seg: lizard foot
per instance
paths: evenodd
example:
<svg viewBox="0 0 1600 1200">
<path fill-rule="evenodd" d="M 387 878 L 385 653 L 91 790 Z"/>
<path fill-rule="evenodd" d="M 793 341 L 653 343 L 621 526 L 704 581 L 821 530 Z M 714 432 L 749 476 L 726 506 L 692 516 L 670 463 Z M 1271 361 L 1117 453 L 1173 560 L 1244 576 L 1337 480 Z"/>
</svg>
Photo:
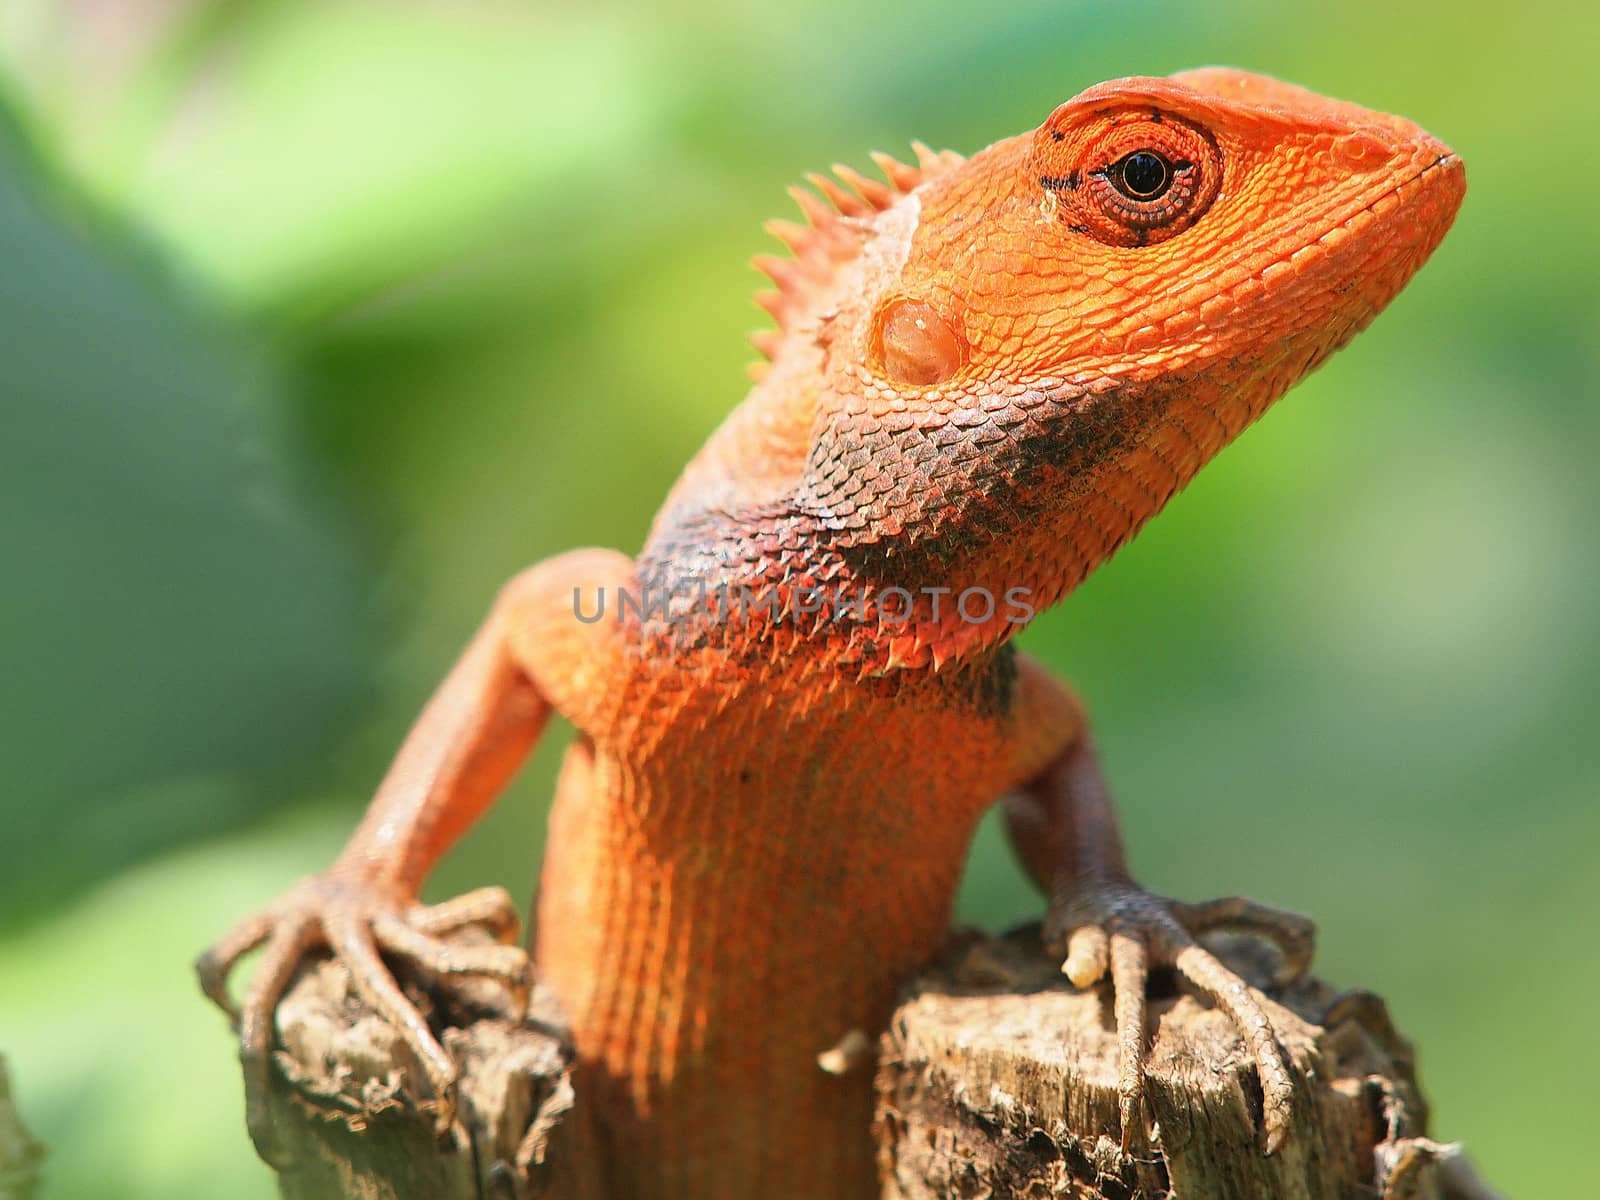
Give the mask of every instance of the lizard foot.
<svg viewBox="0 0 1600 1200">
<path fill-rule="evenodd" d="M 386 951 L 403 960 L 433 984 L 445 984 L 465 976 L 492 977 L 509 987 L 518 1017 L 525 1010 L 531 983 L 527 953 L 514 942 L 520 921 L 505 889 L 483 888 L 437 905 L 419 905 L 396 891 L 337 868 L 303 880 L 268 908 L 240 922 L 195 962 L 202 990 L 230 1016 L 239 1034 L 246 1093 L 246 1122 L 259 1154 L 271 1164 L 280 1158 L 272 1133 L 268 1092 L 275 1009 L 304 954 L 325 946 L 346 966 L 357 991 L 371 1008 L 396 1027 L 421 1064 L 437 1103 L 437 1125 L 441 1133 L 454 1122 L 455 1065 L 412 1002 L 405 996 L 380 953 Z M 244 955 L 264 944 L 261 960 L 237 1007 L 226 988 L 230 972 Z M 444 939 L 470 924 L 488 927 L 502 944 L 456 945 Z"/>
<path fill-rule="evenodd" d="M 1089 988 L 1110 973 L 1120 1054 L 1119 1085 L 1123 1151 L 1127 1151 L 1143 1110 L 1146 1061 L 1146 987 L 1151 967 L 1169 965 L 1233 1019 L 1254 1059 L 1263 1090 L 1263 1147 L 1271 1155 L 1283 1145 L 1292 1119 L 1292 1083 L 1271 1023 L 1252 987 L 1195 940 L 1208 933 L 1225 931 L 1250 934 L 1272 941 L 1283 955 L 1277 983 L 1287 982 L 1303 974 L 1312 958 L 1315 928 L 1310 919 L 1235 897 L 1192 905 L 1152 894 L 1129 882 L 1097 884 L 1053 906 L 1044 931 L 1051 952 L 1064 954 L 1062 970 L 1078 988 Z"/>
</svg>

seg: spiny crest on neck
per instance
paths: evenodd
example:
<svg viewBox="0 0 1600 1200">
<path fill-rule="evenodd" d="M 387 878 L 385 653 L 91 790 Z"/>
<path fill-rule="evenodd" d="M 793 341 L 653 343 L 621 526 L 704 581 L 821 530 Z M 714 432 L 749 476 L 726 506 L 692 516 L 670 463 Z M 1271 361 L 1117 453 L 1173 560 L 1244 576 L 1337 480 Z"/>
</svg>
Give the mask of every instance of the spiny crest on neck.
<svg viewBox="0 0 1600 1200">
<path fill-rule="evenodd" d="M 879 151 L 870 155 L 888 182 L 880 182 L 839 163 L 832 167 L 835 178 L 813 172 L 806 176 L 815 191 L 796 185 L 788 190 L 806 219 L 805 224 L 779 219 L 768 221 L 763 228 L 785 244 L 792 256 L 758 255 L 751 264 L 771 278 L 777 289 L 758 292 L 755 302 L 771 315 L 779 327 L 751 334 L 751 341 L 766 360 L 774 359 L 785 336 L 792 330 L 796 314 L 805 310 L 819 291 L 826 287 L 841 264 L 857 258 L 870 231 L 868 220 L 926 181 L 962 163 L 966 158 L 955 151 L 935 151 L 920 141 L 911 143 L 918 162 L 913 166 Z M 751 373 L 760 375 L 766 364 L 754 364 Z"/>
</svg>

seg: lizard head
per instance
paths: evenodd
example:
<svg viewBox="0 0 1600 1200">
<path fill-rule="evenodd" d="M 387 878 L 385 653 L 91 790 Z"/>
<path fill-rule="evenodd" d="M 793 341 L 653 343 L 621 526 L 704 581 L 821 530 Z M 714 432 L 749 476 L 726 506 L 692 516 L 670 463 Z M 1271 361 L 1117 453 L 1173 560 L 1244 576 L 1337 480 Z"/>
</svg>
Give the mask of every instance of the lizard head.
<svg viewBox="0 0 1600 1200">
<path fill-rule="evenodd" d="M 1097 85 L 1058 107 L 1036 131 L 999 143 L 925 185 L 902 267 L 866 312 L 857 354 L 877 383 L 900 387 L 1048 378 L 1097 383 L 1214 375 L 1231 389 L 1256 389 L 1252 414 L 1341 345 L 1388 303 L 1444 237 L 1464 193 L 1464 170 L 1449 148 L 1406 120 L 1327 98 L 1264 76 L 1207 68 L 1167 78 L 1130 78 Z"/>
<path fill-rule="evenodd" d="M 811 180 L 825 198 L 797 193 L 810 225 L 772 225 L 796 257 L 759 261 L 779 286 L 762 299 L 781 327 L 757 338 L 771 362 L 754 396 L 714 442 L 688 488 L 724 507 L 772 496 L 849 575 L 882 585 L 1025 588 L 1035 610 L 1055 602 L 1134 533 L 1215 454 L 1295 382 L 1353 336 L 1397 294 L 1446 234 L 1464 193 L 1464 168 L 1452 150 L 1410 122 L 1243 71 L 1204 69 L 1166 78 L 1135 77 L 1096 85 L 1060 106 L 1036 130 L 999 142 L 968 159 L 919 148 L 916 168 L 880 158 L 887 185 L 836 167 L 849 191 L 818 175 Z M 1014 630 L 919 617 L 913 645 L 897 644 L 895 664 L 942 663 L 1003 639 Z M 750 485 L 753 461 L 770 472 Z"/>
</svg>

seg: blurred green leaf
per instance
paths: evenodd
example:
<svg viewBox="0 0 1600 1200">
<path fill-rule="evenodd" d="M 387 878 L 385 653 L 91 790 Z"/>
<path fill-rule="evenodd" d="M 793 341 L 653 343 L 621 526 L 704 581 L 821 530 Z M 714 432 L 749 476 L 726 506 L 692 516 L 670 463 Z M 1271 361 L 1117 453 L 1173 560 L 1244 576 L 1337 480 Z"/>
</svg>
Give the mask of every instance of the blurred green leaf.
<svg viewBox="0 0 1600 1200">
<path fill-rule="evenodd" d="M 297 468 L 274 372 L 212 320 L 200 318 L 144 263 L 76 208 L 70 219 L 51 211 L 14 134 L 0 128 L 0 337 L 4 340 L 4 437 L 0 439 L 0 659 L 1 769 L 11 785 L 0 852 L 0 914 L 10 921 L 34 904 L 90 886 L 151 850 L 235 823 L 262 803 L 234 784 L 242 772 L 287 781 L 292 766 L 321 751 L 362 689 L 368 649 L 362 566 L 345 521 Z"/>
</svg>

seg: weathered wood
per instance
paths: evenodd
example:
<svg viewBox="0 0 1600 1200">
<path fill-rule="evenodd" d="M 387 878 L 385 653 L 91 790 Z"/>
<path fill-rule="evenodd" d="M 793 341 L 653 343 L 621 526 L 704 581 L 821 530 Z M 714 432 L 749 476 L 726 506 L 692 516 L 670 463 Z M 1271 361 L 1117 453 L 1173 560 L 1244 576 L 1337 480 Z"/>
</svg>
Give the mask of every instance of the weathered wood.
<svg viewBox="0 0 1600 1200">
<path fill-rule="evenodd" d="M 1262 1099 L 1249 1057 L 1227 1017 L 1156 979 L 1150 1007 L 1152 1129 L 1123 1155 L 1118 1137 L 1117 1050 L 1106 990 L 1079 992 L 1063 979 L 1029 930 L 999 938 L 958 935 L 942 961 L 909 990 L 880 1046 L 877 1132 L 885 1200 L 1068 1198 L 1075 1200 L 1319 1200 L 1360 1196 L 1399 1200 L 1490 1200 L 1451 1146 L 1430 1142 L 1409 1045 L 1395 1033 L 1378 998 L 1305 980 L 1274 994 L 1269 1008 L 1296 1076 L 1296 1126 L 1287 1146 L 1271 1159 L 1260 1154 L 1256 1130 Z M 272 1099 L 274 1126 L 292 1161 L 279 1169 L 285 1200 L 350 1196 L 370 1200 L 556 1200 L 603 1195 L 596 1182 L 604 1167 L 587 1148 L 581 1095 L 574 1096 L 569 1049 L 552 999 L 537 992 L 529 1019 L 519 1025 L 493 1013 L 494 987 L 441 1009 L 427 992 L 411 991 L 462 1070 L 456 1124 L 442 1136 L 435 1133 L 436 1105 L 410 1094 L 408 1081 L 422 1077 L 397 1033 L 363 1008 L 340 965 L 325 961 L 306 968 L 279 1009 L 278 1077 Z M 1222 948 L 1234 966 L 1263 984 L 1271 973 L 1268 949 L 1242 940 Z"/>
<path fill-rule="evenodd" d="M 1487 1197 L 1457 1160 L 1459 1149 L 1427 1140 L 1427 1107 L 1417 1086 L 1411 1047 L 1395 1031 L 1380 999 L 1368 993 L 1340 993 L 1312 979 L 1269 994 L 1269 1010 L 1296 1082 L 1296 1123 L 1288 1143 L 1272 1158 L 1260 1151 L 1261 1092 L 1252 1061 L 1226 1015 L 1170 988 L 1171 980 L 1153 979 L 1148 1105 L 1153 1122 L 1135 1135 L 1128 1154 L 1121 1152 L 1116 1039 L 1108 987 L 1080 993 L 1060 975 L 1031 928 L 1002 938 L 957 937 L 942 961 L 911 989 L 884 1038 L 878 1074 L 878 1137 L 886 1200 L 1065 1197 L 1087 1200 L 1181 1197 L 1185 1200 L 1339 1200 L 1360 1195 L 1405 1200 Z M 1238 939 L 1218 948 L 1235 968 L 1263 988 L 1273 975 L 1269 950 L 1259 943 Z"/>
<path fill-rule="evenodd" d="M 337 963 L 325 961 L 304 969 L 278 1008 L 277 1075 L 271 1100 L 280 1190 L 286 1200 L 327 1200 L 337 1196 L 366 1200 L 551 1200 L 590 1193 L 579 1177 L 590 1164 L 573 1107 L 570 1049 L 554 998 L 536 988 L 527 1019 L 519 1024 L 494 1013 L 495 990 L 486 984 L 477 1004 L 455 1000 L 442 1010 L 429 995 L 408 989 L 457 1063 L 461 1074 L 454 1124 L 442 1134 L 436 1131 L 438 1104 L 408 1089 L 423 1074 L 393 1026 L 370 1013 L 351 989 L 348 973 Z"/>
<path fill-rule="evenodd" d="M 12 1095 L 8 1069 L 4 1057 L 0 1055 L 0 1200 L 32 1200 L 38 1186 L 40 1170 L 45 1156 L 45 1148 L 29 1134 L 23 1123 Z"/>
</svg>

